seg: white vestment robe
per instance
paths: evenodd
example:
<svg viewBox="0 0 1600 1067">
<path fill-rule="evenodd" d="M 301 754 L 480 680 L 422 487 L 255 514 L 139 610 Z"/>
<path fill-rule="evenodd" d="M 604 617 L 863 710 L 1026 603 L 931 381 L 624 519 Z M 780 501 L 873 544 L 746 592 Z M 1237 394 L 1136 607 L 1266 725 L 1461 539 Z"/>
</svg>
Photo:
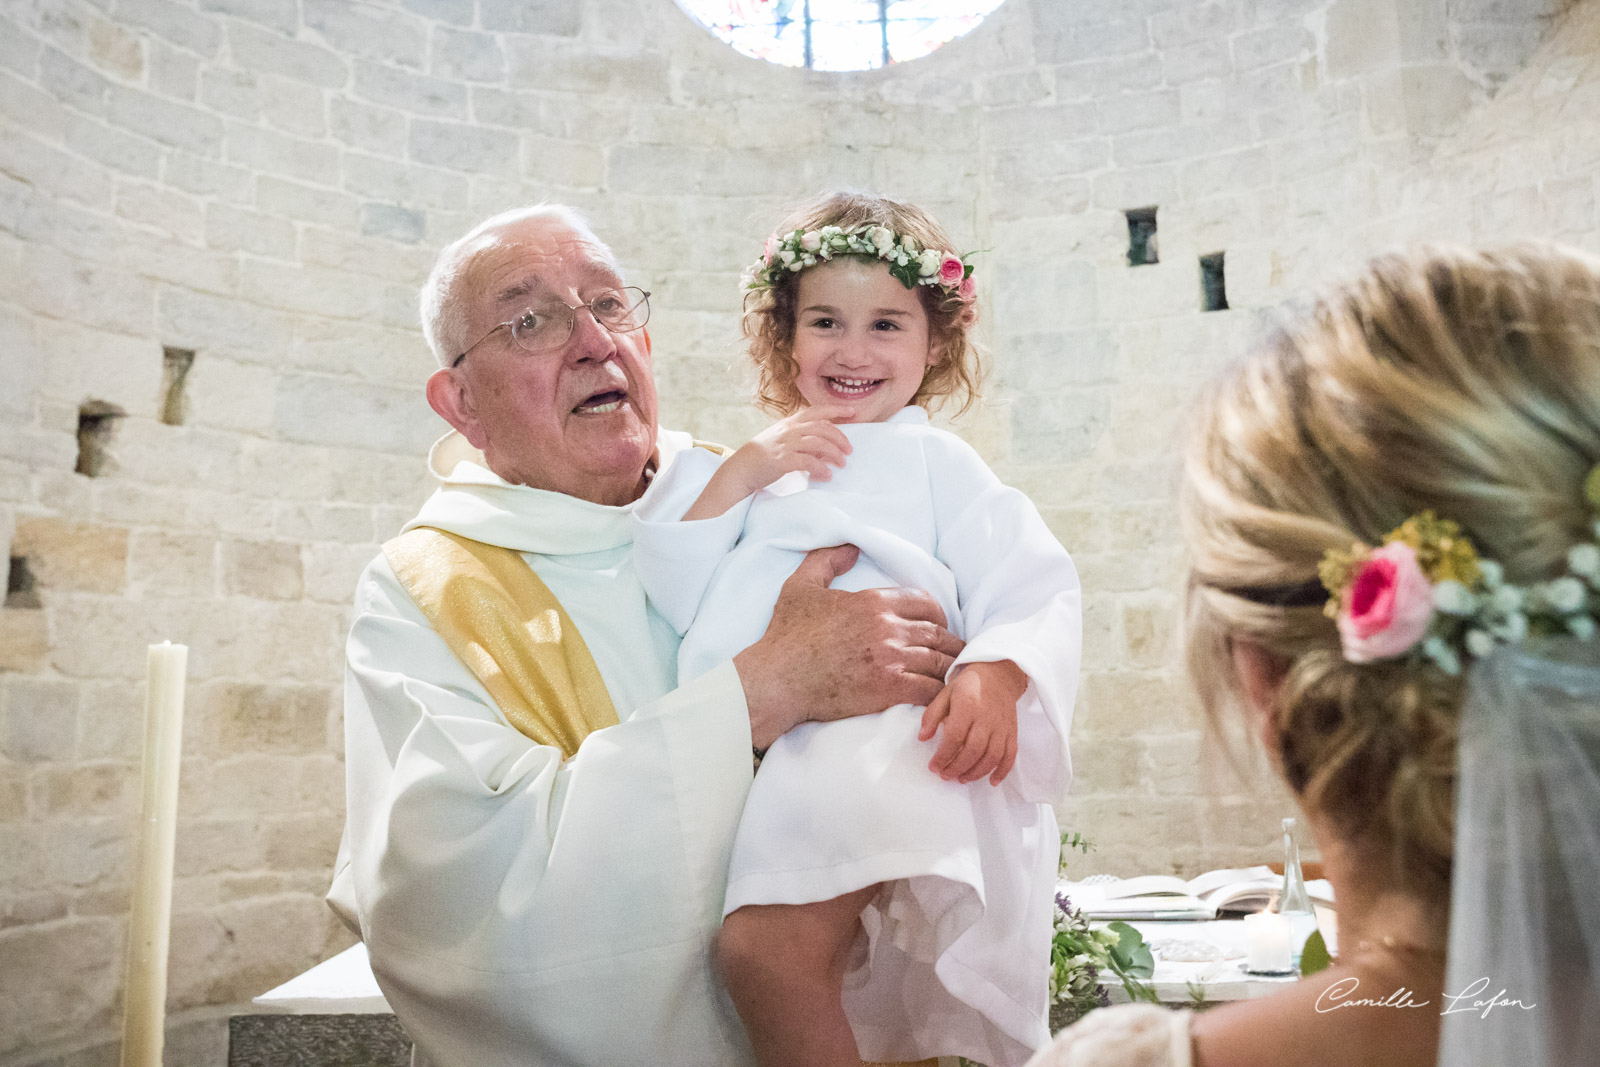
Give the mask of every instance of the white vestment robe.
<svg viewBox="0 0 1600 1067">
<path fill-rule="evenodd" d="M 834 582 L 835 588 L 912 587 L 929 591 L 941 602 L 951 629 L 968 641 L 953 670 L 971 662 L 1012 660 L 1028 674 L 1031 685 L 1018 705 L 1019 757 L 1003 784 L 943 782 L 927 768 L 940 739 L 917 740 L 922 710 L 908 705 L 838 722 L 806 722 L 774 742 L 749 793 L 732 858 L 725 907 L 823 901 L 878 883 L 887 887 L 863 913 L 864 934 L 845 980 L 844 1005 L 863 1056 L 869 1060 L 912 1060 L 956 1053 L 996 1067 L 1018 1067 L 1050 1039 L 1046 1021 L 1049 955 L 1060 844 L 1052 803 L 1064 797 L 1072 777 L 1068 740 L 1081 648 L 1081 595 L 1075 567 L 1024 493 L 1002 484 L 966 442 L 929 424 L 925 410 L 909 405 L 882 423 L 842 425 L 853 451 L 826 482 L 791 473 L 714 520 L 679 522 L 722 460 L 703 450 L 685 456 L 653 485 L 635 510 L 635 564 L 653 602 L 684 636 L 678 665 L 682 679 L 699 677 L 762 636 L 783 583 L 808 550 L 848 542 L 862 549 L 857 565 Z"/>
<path fill-rule="evenodd" d="M 430 464 L 443 483 L 412 522 L 518 551 L 560 601 L 590 649 L 621 723 L 592 733 L 570 760 L 514 730 L 474 675 L 440 639 L 380 554 L 360 577 L 347 653 L 346 700 L 347 822 L 330 903 L 362 933 L 380 986 L 417 1048 L 416 1062 L 451 1067 L 554 1065 L 747 1065 L 753 1062 L 742 1027 L 712 971 L 711 946 L 720 924 L 729 854 L 751 775 L 749 723 L 741 683 L 730 661 L 679 688 L 676 676 L 677 635 L 648 604 L 632 566 L 630 511 L 503 482 L 453 434 L 436 445 Z M 661 432 L 657 456 L 663 469 L 691 443 L 687 434 Z"/>
</svg>

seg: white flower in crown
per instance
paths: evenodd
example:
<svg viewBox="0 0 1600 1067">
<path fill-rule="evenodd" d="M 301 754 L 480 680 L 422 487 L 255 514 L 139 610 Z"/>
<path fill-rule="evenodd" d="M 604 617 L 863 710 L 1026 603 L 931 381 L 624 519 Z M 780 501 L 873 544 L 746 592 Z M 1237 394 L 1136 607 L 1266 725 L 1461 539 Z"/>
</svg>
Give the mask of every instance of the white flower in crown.
<svg viewBox="0 0 1600 1067">
<path fill-rule="evenodd" d="M 1579 615 L 1566 620 L 1567 628 L 1571 634 L 1581 640 L 1591 640 L 1595 635 L 1597 627 L 1594 619 L 1586 615 Z"/>
<path fill-rule="evenodd" d="M 867 232 L 867 236 L 877 254 L 883 256 L 893 248 L 895 238 L 892 230 L 882 225 L 870 227 Z"/>
<path fill-rule="evenodd" d="M 923 276 L 932 276 L 937 275 L 944 256 L 936 250 L 928 249 L 921 252 L 918 258 L 919 273 Z"/>
<path fill-rule="evenodd" d="M 1556 612 L 1562 614 L 1570 614 L 1579 610 L 1587 603 L 1587 590 L 1580 580 L 1571 576 L 1564 576 L 1546 583 L 1541 590 L 1542 599 Z"/>
<path fill-rule="evenodd" d="M 814 253 L 820 248 L 822 239 L 820 234 L 816 231 L 808 231 L 800 238 L 800 246 L 804 251 Z"/>
<path fill-rule="evenodd" d="M 1575 574 L 1593 581 L 1600 573 L 1600 547 L 1592 543 L 1584 543 L 1573 546 L 1568 552 L 1568 568 Z"/>
</svg>

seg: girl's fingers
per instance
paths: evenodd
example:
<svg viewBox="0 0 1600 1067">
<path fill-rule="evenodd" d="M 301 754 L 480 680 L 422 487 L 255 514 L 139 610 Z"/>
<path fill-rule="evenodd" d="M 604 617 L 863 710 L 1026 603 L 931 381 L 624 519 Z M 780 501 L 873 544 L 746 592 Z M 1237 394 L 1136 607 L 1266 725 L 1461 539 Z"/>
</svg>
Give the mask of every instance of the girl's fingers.
<svg viewBox="0 0 1600 1067">
<path fill-rule="evenodd" d="M 946 687 L 925 707 L 918 735 L 918 741 L 925 741 L 932 738 L 938 730 L 939 724 L 949 715 L 950 701 L 949 691 Z"/>
<path fill-rule="evenodd" d="M 946 777 L 965 781 L 967 776 L 984 758 L 987 753 L 990 739 L 987 732 L 974 727 L 966 733 L 960 753 L 947 767 Z"/>
<path fill-rule="evenodd" d="M 1015 732 L 1007 736 L 1005 754 L 999 766 L 994 772 L 990 779 L 991 785 L 998 785 L 1007 777 L 1013 768 L 1018 754 L 1018 740 Z"/>
<path fill-rule="evenodd" d="M 801 451 L 819 458 L 835 467 L 843 467 L 846 461 L 846 454 L 833 442 L 823 438 L 809 437 L 800 443 L 799 447 Z"/>
<path fill-rule="evenodd" d="M 1003 738 L 991 735 L 976 761 L 960 776 L 961 783 L 966 784 L 986 776 L 996 768 L 1003 753 Z"/>
<path fill-rule="evenodd" d="M 929 765 L 930 769 L 941 777 L 948 779 L 954 777 L 953 767 L 962 754 L 971 726 L 948 718 L 943 727 L 943 736 L 934 756 Z"/>
</svg>

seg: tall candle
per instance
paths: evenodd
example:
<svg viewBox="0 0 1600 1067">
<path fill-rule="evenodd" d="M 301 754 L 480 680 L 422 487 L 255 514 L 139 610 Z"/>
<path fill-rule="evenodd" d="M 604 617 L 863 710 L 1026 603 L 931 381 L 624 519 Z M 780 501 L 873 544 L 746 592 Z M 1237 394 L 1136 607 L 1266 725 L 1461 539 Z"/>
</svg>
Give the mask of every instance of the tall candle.
<svg viewBox="0 0 1600 1067">
<path fill-rule="evenodd" d="M 1285 916 L 1271 912 L 1261 912 L 1244 916 L 1247 951 L 1247 970 L 1254 972 L 1271 973 L 1283 973 L 1291 971 L 1290 921 Z"/>
<path fill-rule="evenodd" d="M 121 1064 L 125 1067 L 160 1067 L 162 1061 L 177 804 L 187 646 L 165 643 L 149 646 L 139 848 L 131 911 Z"/>
</svg>

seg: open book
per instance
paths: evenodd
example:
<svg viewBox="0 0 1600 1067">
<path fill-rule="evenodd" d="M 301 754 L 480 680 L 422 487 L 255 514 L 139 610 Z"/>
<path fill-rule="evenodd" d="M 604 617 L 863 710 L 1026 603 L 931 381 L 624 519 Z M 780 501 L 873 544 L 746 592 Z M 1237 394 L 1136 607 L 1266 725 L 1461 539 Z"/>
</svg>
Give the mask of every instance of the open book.
<svg viewBox="0 0 1600 1067">
<path fill-rule="evenodd" d="M 1264 865 L 1250 868 L 1213 870 L 1186 881 L 1171 875 L 1150 875 L 1121 879 L 1102 880 L 1098 877 L 1088 882 L 1062 882 L 1058 887 L 1088 919 L 1161 919 L 1184 920 L 1211 919 L 1224 912 L 1248 912 L 1264 910 L 1274 902 L 1282 886 L 1283 877 Z M 1333 908 L 1333 889 L 1324 878 L 1305 883 L 1313 904 Z"/>
</svg>

